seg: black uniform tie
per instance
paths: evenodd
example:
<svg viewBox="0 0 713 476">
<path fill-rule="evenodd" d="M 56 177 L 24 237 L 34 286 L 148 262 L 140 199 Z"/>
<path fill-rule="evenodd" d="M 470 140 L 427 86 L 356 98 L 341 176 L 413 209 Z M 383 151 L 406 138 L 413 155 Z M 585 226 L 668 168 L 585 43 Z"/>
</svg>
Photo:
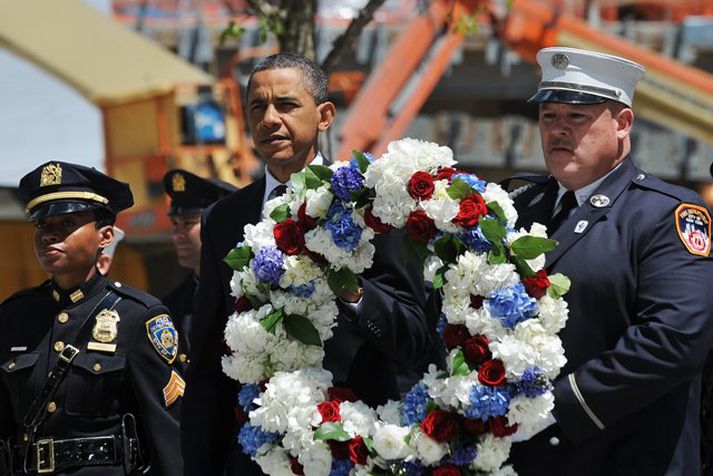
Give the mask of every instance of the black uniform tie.
<svg viewBox="0 0 713 476">
<path fill-rule="evenodd" d="M 558 213 L 552 217 L 548 230 L 548 234 L 551 236 L 569 216 L 571 211 L 578 206 L 576 197 L 573 191 L 568 191 L 563 195 L 560 203 L 561 207 Z"/>
<path fill-rule="evenodd" d="M 274 188 L 273 189 L 268 196 L 268 201 L 280 196 L 281 196 L 286 192 L 287 188 L 288 187 L 284 184 L 280 184 Z"/>
</svg>

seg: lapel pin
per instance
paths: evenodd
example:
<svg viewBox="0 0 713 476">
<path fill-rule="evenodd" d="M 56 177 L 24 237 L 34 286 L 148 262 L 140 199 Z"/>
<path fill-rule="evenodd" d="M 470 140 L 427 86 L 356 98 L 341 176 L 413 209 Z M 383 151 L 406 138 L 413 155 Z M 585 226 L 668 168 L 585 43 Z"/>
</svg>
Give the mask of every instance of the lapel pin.
<svg viewBox="0 0 713 476">
<path fill-rule="evenodd" d="M 580 220 L 576 225 L 574 231 L 575 233 L 580 234 L 586 229 L 588 225 L 588 221 L 586 220 Z"/>
<path fill-rule="evenodd" d="M 597 208 L 601 208 L 605 207 L 610 203 L 610 199 L 607 196 L 599 194 L 591 197 L 590 200 L 591 205 L 592 205 Z"/>
</svg>

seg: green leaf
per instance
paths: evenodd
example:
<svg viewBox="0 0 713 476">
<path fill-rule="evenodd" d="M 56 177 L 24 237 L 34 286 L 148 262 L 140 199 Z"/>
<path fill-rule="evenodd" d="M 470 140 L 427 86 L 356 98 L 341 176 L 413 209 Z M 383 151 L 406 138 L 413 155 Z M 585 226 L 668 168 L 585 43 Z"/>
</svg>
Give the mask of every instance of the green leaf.
<svg viewBox="0 0 713 476">
<path fill-rule="evenodd" d="M 295 173 L 291 175 L 291 180 L 292 186 L 294 191 L 299 194 L 303 192 L 306 186 L 305 172 Z"/>
<path fill-rule="evenodd" d="M 357 292 L 359 289 L 359 284 L 357 276 L 352 271 L 345 267 L 338 270 L 334 270 L 330 269 L 327 276 L 328 284 L 330 288 L 335 294 L 339 295 L 343 289 L 346 289 L 353 292 Z"/>
<path fill-rule="evenodd" d="M 309 167 L 305 171 L 305 185 L 307 189 L 317 189 L 322 185 L 322 181 L 318 175 Z"/>
<path fill-rule="evenodd" d="M 454 200 L 462 200 L 474 193 L 475 191 L 470 185 L 463 181 L 459 179 L 455 179 L 447 188 L 446 190 L 449 196 Z"/>
<path fill-rule="evenodd" d="M 557 242 L 554 240 L 546 238 L 531 236 L 523 236 L 513 242 L 510 247 L 512 253 L 523 259 L 533 259 L 544 253 L 551 251 L 557 246 Z"/>
<path fill-rule="evenodd" d="M 453 359 L 451 374 L 451 376 L 464 376 L 469 375 L 470 369 L 466 361 L 462 350 L 458 350 Z"/>
<path fill-rule="evenodd" d="M 223 261 L 234 270 L 240 271 L 248 265 L 250 260 L 254 257 L 254 255 L 251 248 L 247 246 L 240 246 L 232 249 L 224 259 Z"/>
<path fill-rule="evenodd" d="M 440 409 L 438 405 L 434 400 L 430 399 L 427 402 L 425 410 L 425 414 L 427 415 L 429 413 L 433 410 L 435 410 Z"/>
<path fill-rule="evenodd" d="M 270 215 L 270 217 L 278 223 L 284 222 L 290 215 L 290 209 L 288 204 L 283 204 L 275 208 L 274 208 Z"/>
<path fill-rule="evenodd" d="M 373 439 L 368 437 L 366 437 L 362 439 L 369 452 L 374 452 L 373 445 Z"/>
<path fill-rule="evenodd" d="M 341 422 L 328 422 L 322 424 L 314 433 L 314 439 L 320 441 L 334 440 L 342 442 L 349 441 L 351 438 L 349 434 L 344 430 Z"/>
<path fill-rule="evenodd" d="M 458 238 L 454 236 L 443 236 L 434 243 L 434 249 L 437 256 L 445 263 L 455 263 L 457 259 L 466 249 L 465 244 Z"/>
<path fill-rule="evenodd" d="M 511 256 L 511 260 L 516 267 L 520 275 L 526 277 L 530 277 L 536 274 L 531 268 L 526 261 L 518 257 L 513 255 Z"/>
<path fill-rule="evenodd" d="M 365 188 L 364 188 L 351 192 L 351 199 L 354 203 L 354 208 L 357 209 L 363 208 L 371 202 L 375 192 L 371 189 Z"/>
<path fill-rule="evenodd" d="M 325 181 L 330 181 L 333 174 L 333 172 L 328 166 L 322 165 L 309 165 L 307 168 L 313 172 L 320 180 Z"/>
<path fill-rule="evenodd" d="M 283 318 L 284 314 L 282 309 L 278 309 L 280 310 L 275 311 L 261 319 L 260 323 L 265 330 L 270 333 L 274 335 L 276 327 Z"/>
<path fill-rule="evenodd" d="M 548 277 L 550 281 L 551 285 L 547 290 L 547 294 L 551 297 L 555 299 L 559 298 L 563 296 L 569 291 L 571 283 L 570 279 L 566 276 L 560 273 L 557 273 Z"/>
<path fill-rule="evenodd" d="M 244 294 L 244 298 L 245 296 L 250 302 L 253 309 L 259 309 L 264 303 L 262 302 L 256 297 L 252 295 L 248 294 Z"/>
<path fill-rule="evenodd" d="M 499 204 L 497 204 L 499 203 L 494 201 L 492 202 L 486 203 L 487 208 L 498 217 L 498 219 L 505 223 L 507 223 L 507 218 L 503 210 Z"/>
<path fill-rule="evenodd" d="M 356 160 L 360 171 L 362 174 L 366 172 L 370 164 L 370 163 L 366 155 L 359 151 L 353 149 L 352 154 Z"/>
<path fill-rule="evenodd" d="M 493 244 L 493 246 L 488 254 L 487 263 L 491 265 L 504 264 L 508 262 L 504 246 L 498 242 Z"/>
<path fill-rule="evenodd" d="M 479 223 L 481 230 L 487 239 L 493 244 L 497 243 L 501 243 L 507 235 L 507 228 L 498 221 L 494 219 L 490 218 L 483 218 L 477 223 Z"/>
<path fill-rule="evenodd" d="M 321 346 L 322 342 L 318 332 L 310 320 L 303 316 L 294 314 L 290 314 L 283 321 L 284 328 L 287 334 L 306 345 Z"/>
</svg>

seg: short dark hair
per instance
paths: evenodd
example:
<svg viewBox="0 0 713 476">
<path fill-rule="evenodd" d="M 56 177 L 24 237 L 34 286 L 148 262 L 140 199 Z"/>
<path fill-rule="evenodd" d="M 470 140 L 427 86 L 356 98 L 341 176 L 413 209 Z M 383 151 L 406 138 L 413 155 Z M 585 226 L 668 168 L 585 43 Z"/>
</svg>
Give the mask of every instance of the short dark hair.
<svg viewBox="0 0 713 476">
<path fill-rule="evenodd" d="M 111 212 L 105 209 L 94 209 L 95 223 L 95 227 L 98 229 L 104 226 L 110 225 L 114 225 L 116 219 L 115 215 Z"/>
<path fill-rule="evenodd" d="M 269 70 L 295 68 L 301 71 L 307 89 L 313 97 L 317 105 L 324 103 L 328 100 L 328 80 L 327 76 L 320 66 L 311 60 L 299 54 L 288 52 L 283 52 L 268 56 L 259 60 L 253 69 L 248 80 L 246 91 L 246 104 L 247 102 L 247 95 L 250 89 L 252 79 L 255 73 L 262 71 Z"/>
</svg>

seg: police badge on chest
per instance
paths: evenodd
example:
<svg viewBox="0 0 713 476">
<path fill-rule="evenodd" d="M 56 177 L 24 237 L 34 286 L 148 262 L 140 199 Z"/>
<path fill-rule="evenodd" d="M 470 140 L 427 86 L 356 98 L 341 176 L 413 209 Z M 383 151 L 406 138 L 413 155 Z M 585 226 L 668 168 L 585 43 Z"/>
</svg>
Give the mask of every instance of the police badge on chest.
<svg viewBox="0 0 713 476">
<path fill-rule="evenodd" d="M 93 341 L 90 341 L 87 346 L 87 350 L 95 350 L 112 353 L 116 351 L 116 344 L 114 342 L 118 335 L 118 323 L 120 319 L 118 312 L 114 310 L 104 309 L 95 316 L 95 323 L 92 332 L 92 337 Z"/>
</svg>

